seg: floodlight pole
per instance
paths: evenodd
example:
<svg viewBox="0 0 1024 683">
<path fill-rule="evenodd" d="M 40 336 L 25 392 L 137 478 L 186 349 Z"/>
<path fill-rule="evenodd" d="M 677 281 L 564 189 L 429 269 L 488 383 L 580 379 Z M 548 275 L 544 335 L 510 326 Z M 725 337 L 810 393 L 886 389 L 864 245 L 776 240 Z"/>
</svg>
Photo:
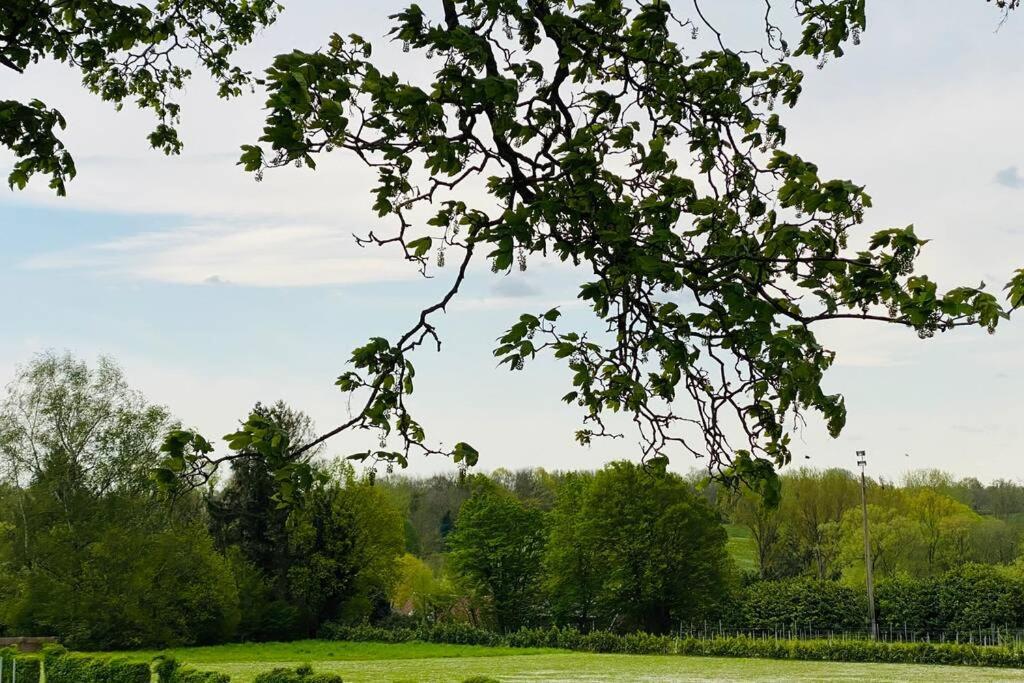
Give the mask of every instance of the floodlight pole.
<svg viewBox="0 0 1024 683">
<path fill-rule="evenodd" d="M 877 639 L 878 633 L 874 601 L 873 568 L 871 553 L 866 495 L 866 477 L 865 473 L 866 463 L 866 451 L 856 451 L 857 462 L 861 470 L 861 491 L 863 524 L 864 552 L 866 571 L 866 582 L 869 614 L 871 629 L 871 639 Z"/>
</svg>

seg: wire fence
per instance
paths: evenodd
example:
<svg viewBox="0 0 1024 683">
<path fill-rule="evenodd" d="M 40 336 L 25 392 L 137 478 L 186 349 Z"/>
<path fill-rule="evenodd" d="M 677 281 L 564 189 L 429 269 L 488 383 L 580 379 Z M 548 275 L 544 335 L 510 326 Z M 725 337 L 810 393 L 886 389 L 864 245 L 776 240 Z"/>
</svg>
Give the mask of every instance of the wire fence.
<svg viewBox="0 0 1024 683">
<path fill-rule="evenodd" d="M 1024 649 L 1024 628 L 992 625 L 987 628 L 957 629 L 934 629 L 913 627 L 906 624 L 879 624 L 876 639 L 883 642 L 930 643 L 960 643 L 987 646 L 1001 646 L 1017 649 Z M 786 627 L 764 628 L 738 628 L 708 622 L 679 628 L 678 636 L 702 639 L 726 637 L 744 637 L 761 640 L 818 640 L 837 641 L 874 639 L 870 627 L 854 628 L 822 628 L 811 625 L 802 626 L 795 624 Z"/>
</svg>

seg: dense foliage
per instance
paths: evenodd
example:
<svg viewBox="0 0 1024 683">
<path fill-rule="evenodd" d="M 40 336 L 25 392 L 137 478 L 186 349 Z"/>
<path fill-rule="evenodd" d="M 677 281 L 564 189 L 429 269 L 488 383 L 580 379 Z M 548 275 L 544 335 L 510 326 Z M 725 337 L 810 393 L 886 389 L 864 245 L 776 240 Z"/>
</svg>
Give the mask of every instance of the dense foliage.
<svg viewBox="0 0 1024 683">
<path fill-rule="evenodd" d="M 880 583 L 877 595 L 879 612 L 884 622 L 926 633 L 956 631 L 969 632 L 999 626 L 1024 624 L 1024 567 L 1018 564 L 1012 567 L 995 567 L 986 565 L 968 564 L 938 576 L 915 578 L 903 575 L 890 578 Z"/>
<path fill-rule="evenodd" d="M 451 566 L 466 582 L 472 592 L 488 599 L 496 628 L 501 631 L 534 623 L 543 611 L 540 593 L 541 567 L 546 537 L 543 511 L 522 502 L 505 489 L 485 478 L 476 478 L 474 492 L 461 507 L 456 528 L 448 538 Z"/>
<path fill-rule="evenodd" d="M 45 354 L 23 369 L 10 387 L 0 413 L 0 462 L 4 475 L 0 507 L 2 575 L 0 622 L 15 632 L 60 634 L 71 646 L 120 647 L 163 642 L 211 642 L 230 637 L 238 620 L 237 591 L 222 557 L 217 554 L 193 503 L 170 510 L 154 494 L 150 471 L 159 458 L 159 436 L 169 421 L 166 410 L 150 404 L 128 387 L 116 366 L 103 360 L 94 369 L 70 357 Z"/>
<path fill-rule="evenodd" d="M 868 515 L 871 531 L 873 567 L 876 577 L 895 575 L 932 576 L 970 563 L 1010 564 L 1019 556 L 1024 517 L 1024 486 L 1001 480 L 986 486 L 971 478 L 956 481 L 941 472 L 927 471 L 912 473 L 900 487 L 890 482 L 867 480 Z M 843 579 L 851 583 L 862 583 L 864 576 L 860 480 L 843 470 L 814 471 L 798 470 L 782 476 L 780 484 L 781 503 L 776 509 L 765 505 L 756 495 L 722 496 L 718 503 L 728 520 L 747 529 L 753 542 L 759 577 L 768 579 L 809 575 L 822 579 Z"/>
<path fill-rule="evenodd" d="M 0 624 L 5 632 L 58 635 L 70 647 L 97 649 L 213 643 L 239 638 L 292 638 L 313 634 L 326 619 L 361 621 L 386 610 L 404 543 L 402 516 L 382 491 L 347 467 L 324 468 L 304 497 L 305 505 L 289 507 L 282 519 L 273 501 L 276 485 L 247 470 L 220 492 L 207 492 L 205 503 L 196 491 L 173 500 L 161 494 L 150 475 L 159 459 L 160 434 L 170 422 L 166 409 L 151 405 L 128 387 L 119 369 L 107 359 L 92 367 L 69 356 L 43 354 L 20 372 L 0 409 L 0 464 L 4 475 L 0 491 Z M 302 423 L 302 417 L 279 405 L 265 413 L 288 429 Z"/>
<path fill-rule="evenodd" d="M 809 578 L 758 582 L 744 588 L 739 604 L 742 611 L 729 621 L 745 628 L 768 631 L 798 627 L 810 631 L 820 631 L 854 629 L 863 626 L 866 609 L 862 592 L 837 583 Z"/>
<path fill-rule="evenodd" d="M 549 585 L 571 617 L 568 623 L 582 624 L 587 629 L 599 624 L 606 628 L 662 633 L 678 624 L 703 619 L 716 612 L 732 585 L 726 546 L 726 534 L 715 511 L 694 493 L 690 485 L 679 476 L 655 467 L 650 469 L 628 462 L 615 462 L 596 473 L 578 498 L 571 480 L 562 495 L 568 496 L 557 518 L 561 535 L 551 543 L 548 557 Z"/>
</svg>

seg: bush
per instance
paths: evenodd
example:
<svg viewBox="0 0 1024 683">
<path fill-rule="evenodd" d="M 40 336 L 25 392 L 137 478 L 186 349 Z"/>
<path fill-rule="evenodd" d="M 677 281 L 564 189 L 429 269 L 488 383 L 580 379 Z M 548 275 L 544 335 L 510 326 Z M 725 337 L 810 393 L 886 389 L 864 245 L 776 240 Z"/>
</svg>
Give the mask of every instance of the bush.
<svg viewBox="0 0 1024 683">
<path fill-rule="evenodd" d="M 254 683 L 342 683 L 342 678 L 336 674 L 320 673 L 315 673 L 308 664 L 295 669 L 277 668 L 260 674 L 254 679 Z"/>
<path fill-rule="evenodd" d="M 477 675 L 464 679 L 463 683 L 501 683 L 496 679 L 482 675 Z"/>
<path fill-rule="evenodd" d="M 157 674 L 159 683 L 230 683 L 230 677 L 226 674 L 214 672 L 199 671 L 190 667 L 180 665 L 176 660 L 170 657 L 160 657 L 155 660 L 154 669 Z"/>
<path fill-rule="evenodd" d="M 119 659 L 109 659 L 69 654 L 61 647 L 57 646 L 44 649 L 45 674 L 47 683 L 151 683 L 151 669 L 147 663 L 131 662 Z M 19 669 L 18 683 L 28 683 L 22 677 Z"/>
</svg>

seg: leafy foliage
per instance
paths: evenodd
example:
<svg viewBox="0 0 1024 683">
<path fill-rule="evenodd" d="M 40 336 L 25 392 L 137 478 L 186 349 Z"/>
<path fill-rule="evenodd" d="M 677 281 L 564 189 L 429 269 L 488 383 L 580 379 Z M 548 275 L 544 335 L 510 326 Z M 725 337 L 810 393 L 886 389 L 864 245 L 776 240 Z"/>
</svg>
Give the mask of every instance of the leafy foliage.
<svg viewBox="0 0 1024 683">
<path fill-rule="evenodd" d="M 880 583 L 878 597 L 881 623 L 891 623 L 925 631 L 968 631 L 1024 623 L 1024 580 L 1018 567 L 1011 568 L 973 564 L 967 564 L 934 577 L 913 578 L 902 575 Z"/>
<path fill-rule="evenodd" d="M 541 511 L 518 500 L 508 492 L 484 478 L 474 480 L 474 492 L 460 510 L 455 530 L 448 538 L 452 569 L 467 582 L 472 590 L 489 600 L 495 625 L 500 632 L 530 624 L 537 617 L 540 595 L 540 572 L 545 540 L 544 516 Z"/>
<path fill-rule="evenodd" d="M 53 0 L 9 0 L 0 19 L 0 65 L 23 75 L 40 60 L 55 60 L 81 72 L 84 86 L 105 101 L 113 102 L 119 109 L 127 100 L 152 111 L 160 121 L 148 138 L 152 146 L 172 155 L 182 148 L 175 128 L 181 108 L 171 97 L 184 86 L 192 71 L 182 63 L 193 62 L 203 67 L 213 79 L 222 98 L 238 95 L 252 81 L 249 74 L 230 63 L 235 49 L 251 40 L 258 29 L 273 22 L 279 5 L 271 0 L 194 0 L 128 5 L 108 0 L 87 0 L 70 4 Z M 60 113 L 37 100 L 26 103 L 8 100 L 0 102 L 0 143 L 12 151 L 18 159 L 7 180 L 11 187 L 23 188 L 37 172 L 50 177 L 49 186 L 60 195 L 66 194 L 66 182 L 74 177 L 77 169 L 56 132 L 67 124 Z"/>
<path fill-rule="evenodd" d="M 387 596 L 396 579 L 396 562 L 404 547 L 403 523 L 397 509 L 389 503 L 385 494 L 366 479 L 357 478 L 351 467 L 345 467 L 311 492 L 308 502 L 292 513 L 288 542 L 291 561 L 287 569 L 288 594 L 302 613 L 306 635 L 314 635 L 321 624 L 328 620 L 362 621 L 387 606 Z"/>
<path fill-rule="evenodd" d="M 5 475 L 0 495 L 0 568 L 3 596 L 0 620 L 15 632 L 59 633 L 69 645 L 101 647 L 129 647 L 144 644 L 215 642 L 230 636 L 238 619 L 238 597 L 224 561 L 217 553 L 191 499 L 169 513 L 154 494 L 149 471 L 159 458 L 157 443 L 169 420 L 166 409 L 151 404 L 129 387 L 117 366 L 103 358 L 94 368 L 71 357 L 44 354 L 22 369 L 10 386 L 0 414 L 0 467 Z"/>
<path fill-rule="evenodd" d="M 35 655 L 24 655 L 19 653 L 16 648 L 1 648 L 0 653 L 0 678 L 20 681 L 24 683 L 40 683 L 42 666 L 41 659 Z"/>
<path fill-rule="evenodd" d="M 575 506 L 576 515 L 558 515 L 549 548 L 548 564 L 556 611 L 571 615 L 570 621 L 592 629 L 594 622 L 627 631 L 640 630 L 663 633 L 680 623 L 707 618 L 729 593 L 731 580 L 725 533 L 714 510 L 694 495 L 684 480 L 664 471 L 650 471 L 626 461 L 612 463 L 597 473 L 580 497 L 571 487 L 563 489 L 564 505 Z M 581 583 L 574 588 L 568 585 L 577 579 Z"/>
</svg>

